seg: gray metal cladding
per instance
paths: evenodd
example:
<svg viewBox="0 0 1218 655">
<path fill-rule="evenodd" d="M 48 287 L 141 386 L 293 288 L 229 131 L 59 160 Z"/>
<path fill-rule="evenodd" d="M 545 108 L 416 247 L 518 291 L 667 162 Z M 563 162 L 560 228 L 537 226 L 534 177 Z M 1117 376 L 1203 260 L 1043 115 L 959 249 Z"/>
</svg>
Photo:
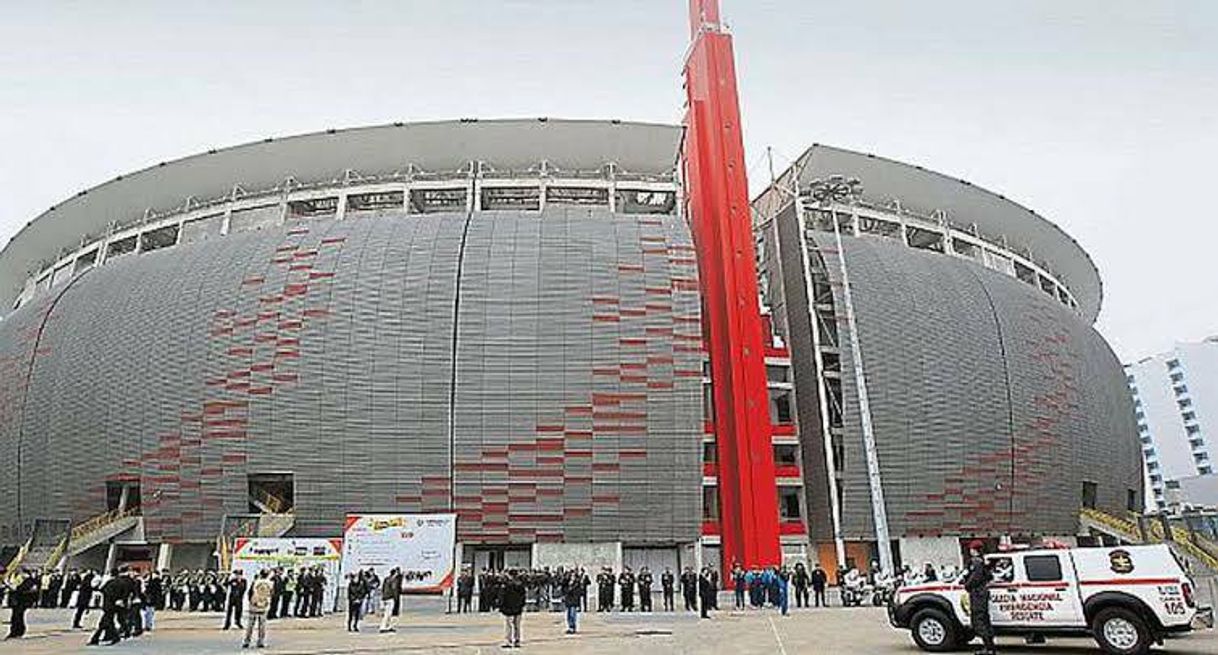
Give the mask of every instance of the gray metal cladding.
<svg viewBox="0 0 1218 655">
<path fill-rule="evenodd" d="M 541 214 L 362 214 L 345 220 L 303 220 L 111 261 L 0 321 L 0 445 L 6 471 L 20 470 L 20 518 L 17 506 L 17 476 L 3 476 L 0 512 L 8 538 L 35 516 L 86 518 L 104 510 L 107 480 L 139 480 L 150 541 L 197 541 L 215 538 L 224 513 L 246 513 L 248 473 L 294 473 L 298 535 L 337 535 L 347 511 L 447 511 L 451 505 L 450 466 L 484 445 L 534 443 L 546 421 L 569 426 L 568 407 L 591 406 L 594 393 L 640 393 L 638 383 L 595 378 L 595 363 L 637 361 L 645 364 L 642 390 L 627 430 L 594 431 L 590 457 L 567 460 L 576 484 L 545 485 L 536 502 L 515 495 L 538 480 L 510 478 L 512 532 L 484 528 L 481 517 L 462 512 L 462 539 L 480 541 L 545 539 L 561 528 L 565 539 L 695 540 L 698 530 L 700 409 L 699 379 L 675 371 L 698 368 L 696 352 L 673 353 L 675 316 L 698 320 L 696 286 L 682 291 L 693 270 L 658 254 L 642 255 L 644 236 L 682 247 L 690 237 L 679 219 L 559 209 Z M 646 342 L 625 342 L 595 321 L 594 291 L 611 288 L 650 313 L 619 320 Z M 454 318 L 459 278 L 462 294 L 457 342 L 456 449 L 450 439 Z M 458 468 L 455 488 L 483 494 L 482 472 L 470 479 Z M 646 294 L 668 288 L 668 308 Z M 541 451 L 519 456 L 550 467 Z M 555 527 L 549 518 L 555 508 L 567 523 Z"/>
<path fill-rule="evenodd" d="M 878 237 L 845 238 L 845 248 L 872 410 L 890 528 L 895 535 L 1074 534 L 1084 481 L 1096 482 L 1101 510 L 1124 511 L 1127 491 L 1141 488 L 1138 443 L 1120 365 L 1102 338 L 1072 312 L 1033 287 L 969 261 L 915 249 Z M 849 357 L 843 357 L 846 449 L 842 505 L 843 531 L 847 539 L 870 539 L 873 531 L 856 391 Z M 844 352 L 848 354 L 837 257 L 830 234 L 816 233 L 835 291 Z"/>
<path fill-rule="evenodd" d="M 676 217 L 613 215 L 603 210 L 572 207 L 536 212 L 479 212 L 472 216 L 465 254 L 458 325 L 455 456 L 457 511 L 475 541 L 526 542 L 537 540 L 664 542 L 696 540 L 699 531 L 701 407 L 699 306 L 691 241 L 685 225 Z"/>
</svg>

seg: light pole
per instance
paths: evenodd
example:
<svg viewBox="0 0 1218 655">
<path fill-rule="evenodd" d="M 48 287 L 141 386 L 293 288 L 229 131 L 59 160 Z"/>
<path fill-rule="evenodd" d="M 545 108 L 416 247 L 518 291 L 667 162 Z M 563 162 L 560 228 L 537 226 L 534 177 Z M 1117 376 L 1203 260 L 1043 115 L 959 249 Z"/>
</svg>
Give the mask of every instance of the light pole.
<svg viewBox="0 0 1218 655">
<path fill-rule="evenodd" d="M 877 546 L 882 570 L 891 573 L 894 569 L 880 470 L 862 357 L 839 221 L 835 213 L 831 216 L 841 276 L 842 296 L 850 343 L 863 439 Z M 857 201 L 861 193 L 861 182 L 855 178 L 847 178 L 841 175 L 832 175 L 823 179 L 815 179 L 808 183 L 806 190 L 800 191 L 800 196 L 811 203 L 826 209 L 836 204 L 850 205 L 853 224 L 857 224 Z"/>
</svg>

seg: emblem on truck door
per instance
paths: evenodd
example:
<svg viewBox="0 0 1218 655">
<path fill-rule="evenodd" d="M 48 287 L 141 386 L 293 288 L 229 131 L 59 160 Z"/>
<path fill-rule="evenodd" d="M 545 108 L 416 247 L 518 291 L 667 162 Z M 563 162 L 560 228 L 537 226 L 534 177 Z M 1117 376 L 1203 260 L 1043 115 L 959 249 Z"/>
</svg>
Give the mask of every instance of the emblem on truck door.
<svg viewBox="0 0 1218 655">
<path fill-rule="evenodd" d="M 1109 556 L 1110 562 L 1110 567 L 1113 572 L 1120 574 L 1129 574 L 1135 569 L 1133 561 L 1129 552 L 1122 549 L 1117 549 L 1110 552 Z"/>
</svg>

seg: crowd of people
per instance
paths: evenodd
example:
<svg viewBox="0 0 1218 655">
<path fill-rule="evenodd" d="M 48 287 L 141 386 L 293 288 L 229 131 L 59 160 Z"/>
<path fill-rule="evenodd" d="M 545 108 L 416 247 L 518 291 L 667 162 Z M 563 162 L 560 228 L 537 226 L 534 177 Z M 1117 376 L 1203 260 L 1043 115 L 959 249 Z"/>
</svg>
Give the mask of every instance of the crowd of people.
<svg viewBox="0 0 1218 655">
<path fill-rule="evenodd" d="M 7 599 L 12 611 L 8 639 L 25 635 L 25 612 L 31 608 L 71 608 L 73 629 L 84 629 L 82 621 L 89 612 L 100 609 L 100 616 L 88 644 L 112 644 L 154 630 L 157 611 L 224 614 L 222 630 L 245 629 L 243 646 L 264 647 L 267 621 L 288 617 L 317 618 L 331 608 L 323 607 L 328 578 L 321 567 L 261 569 L 251 582 L 240 570 L 229 573 L 199 570 L 171 573 L 120 568 L 105 574 L 88 569 L 37 575 L 21 573 L 0 583 L 0 603 Z M 577 633 L 579 612 L 653 612 L 658 594 L 661 611 L 676 612 L 676 596 L 679 591 L 684 612 L 699 612 L 704 619 L 719 606 L 720 579 L 716 567 L 685 568 L 678 574 L 667 567 L 657 576 L 645 565 L 637 571 L 625 565 L 619 573 L 606 566 L 593 576 L 583 568 L 555 568 L 494 570 L 486 568 L 476 575 L 467 567 L 457 578 L 454 593 L 457 613 L 473 612 L 477 595 L 477 612 L 500 612 L 505 619 L 505 648 L 519 647 L 521 639 L 521 616 L 526 612 L 566 612 L 567 633 Z M 737 563 L 730 572 L 736 610 L 772 607 L 787 615 L 793 589 L 796 607 L 827 607 L 826 590 L 831 580 L 818 562 L 810 569 L 799 562 L 793 568 L 779 567 L 745 569 Z M 379 633 L 394 632 L 405 584 L 402 570 L 395 568 L 383 579 L 371 568 L 346 576 L 347 631 L 359 632 L 362 618 L 380 613 Z M 929 564 L 915 570 L 907 566 L 889 577 L 874 562 L 867 572 L 847 568 L 836 572 L 844 594 L 855 584 L 896 586 L 958 577 L 957 570 L 939 570 Z"/>
<path fill-rule="evenodd" d="M 265 643 L 265 621 L 284 617 L 313 618 L 322 616 L 326 577 L 322 567 L 310 567 L 297 570 L 279 568 L 263 570 L 250 582 L 240 570 L 229 573 L 197 570 L 173 573 L 153 570 L 142 572 L 125 566 L 104 573 L 87 569 L 37 574 L 21 571 L 0 583 L 0 602 L 6 601 L 12 609 L 8 639 L 21 638 L 26 632 L 25 613 L 32 608 L 55 608 L 72 609 L 72 629 L 84 629 L 83 621 L 90 612 L 99 611 L 100 615 L 88 645 L 110 645 L 154 630 L 157 611 L 224 614 L 223 629 L 246 629 L 244 645 L 248 647 L 255 630 L 259 647 Z"/>
</svg>

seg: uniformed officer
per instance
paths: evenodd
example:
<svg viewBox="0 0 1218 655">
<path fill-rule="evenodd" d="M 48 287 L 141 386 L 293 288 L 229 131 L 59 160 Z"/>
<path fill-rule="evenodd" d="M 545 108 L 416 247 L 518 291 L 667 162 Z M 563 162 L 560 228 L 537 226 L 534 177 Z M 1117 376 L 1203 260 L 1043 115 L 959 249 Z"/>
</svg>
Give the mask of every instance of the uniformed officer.
<svg viewBox="0 0 1218 655">
<path fill-rule="evenodd" d="M 598 612 L 604 612 L 611 611 L 613 603 L 615 578 L 611 567 L 605 567 L 597 577 L 598 591 Z"/>
<path fill-rule="evenodd" d="M 621 596 L 621 603 L 622 611 L 626 612 L 634 610 L 634 595 L 635 577 L 629 566 L 624 566 L 623 571 L 618 578 Z"/>
<path fill-rule="evenodd" d="M 647 566 L 641 568 L 637 581 L 641 612 L 652 612 L 652 591 L 653 577 Z"/>
<path fill-rule="evenodd" d="M 991 574 L 982 555 L 983 542 L 977 540 L 969 543 L 970 558 L 963 584 L 969 597 L 971 628 L 982 639 L 984 647 L 977 655 L 995 655 L 994 634 L 990 619 L 989 605 L 990 595 L 988 586 L 991 579 Z"/>
<path fill-rule="evenodd" d="M 665 611 L 674 611 L 674 591 L 675 581 L 674 576 L 670 568 L 666 568 L 661 577 L 661 582 L 663 594 L 663 606 Z"/>
</svg>

